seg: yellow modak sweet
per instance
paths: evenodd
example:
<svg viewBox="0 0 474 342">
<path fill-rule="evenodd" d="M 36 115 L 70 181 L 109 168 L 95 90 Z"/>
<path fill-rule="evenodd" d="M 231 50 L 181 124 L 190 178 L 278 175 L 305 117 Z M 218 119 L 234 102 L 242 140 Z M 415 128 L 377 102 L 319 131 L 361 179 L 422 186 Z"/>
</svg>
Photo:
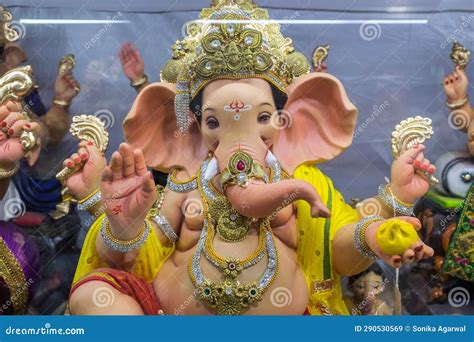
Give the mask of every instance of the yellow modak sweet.
<svg viewBox="0 0 474 342">
<path fill-rule="evenodd" d="M 383 252 L 389 255 L 397 255 L 401 254 L 409 248 L 414 243 L 419 240 L 418 234 L 413 225 L 405 221 L 394 218 L 386 221 L 380 225 L 376 234 L 376 240 L 378 245 Z"/>
</svg>

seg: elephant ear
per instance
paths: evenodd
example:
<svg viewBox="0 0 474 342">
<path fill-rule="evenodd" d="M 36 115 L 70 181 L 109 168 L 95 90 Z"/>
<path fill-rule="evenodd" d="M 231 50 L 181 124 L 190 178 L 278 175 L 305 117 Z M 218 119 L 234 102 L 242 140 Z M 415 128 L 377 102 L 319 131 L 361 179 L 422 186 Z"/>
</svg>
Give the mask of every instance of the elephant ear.
<svg viewBox="0 0 474 342">
<path fill-rule="evenodd" d="M 201 161 L 205 159 L 208 151 L 202 139 L 196 120 L 190 120 L 189 132 L 185 135 L 181 133 L 177 126 L 174 107 L 175 89 L 174 83 L 154 83 L 143 89 L 137 97 L 129 113 L 122 124 L 126 140 L 133 148 L 142 150 L 147 165 L 162 172 L 168 173 L 177 168 L 184 170 L 191 176 L 197 173 Z"/>
<path fill-rule="evenodd" d="M 304 163 L 318 163 L 333 159 L 351 145 L 357 116 L 357 109 L 350 101 L 341 82 L 333 76 L 326 73 L 316 72 L 297 78 L 288 88 L 288 100 L 282 115 L 288 115 L 285 127 L 281 127 L 277 134 L 273 147 L 273 152 L 281 163 L 283 169 L 291 175 L 298 166 Z"/>
</svg>

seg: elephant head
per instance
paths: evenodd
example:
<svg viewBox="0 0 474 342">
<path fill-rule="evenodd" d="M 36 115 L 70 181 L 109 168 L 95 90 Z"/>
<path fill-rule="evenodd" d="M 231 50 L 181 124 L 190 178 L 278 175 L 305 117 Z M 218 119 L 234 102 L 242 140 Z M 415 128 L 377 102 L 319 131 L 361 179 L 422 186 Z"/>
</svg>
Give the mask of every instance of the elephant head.
<svg viewBox="0 0 474 342">
<path fill-rule="evenodd" d="M 317 163 L 333 159 L 351 144 L 357 114 L 357 110 L 348 98 L 340 81 L 331 74 L 316 72 L 296 78 L 287 89 L 287 97 L 271 86 L 266 80 L 259 78 L 231 79 L 219 79 L 208 83 L 195 98 L 191 105 L 193 110 L 189 112 L 188 134 L 182 134 L 176 124 L 174 107 L 175 85 L 168 83 L 157 83 L 150 85 L 140 93 L 124 122 L 123 127 L 126 139 L 135 148 L 142 149 L 148 166 L 163 172 L 170 172 L 177 167 L 189 176 L 196 174 L 202 160 L 212 153 L 218 166 L 216 172 L 220 174 L 236 151 L 244 151 L 265 169 L 277 160 L 281 163 L 283 170 L 291 176 L 296 168 L 303 163 Z M 308 183 L 301 180 L 289 179 L 274 183 L 266 184 L 260 181 L 253 181 L 246 187 L 231 185 L 226 188 L 226 194 L 233 207 L 243 215 L 251 217 L 264 217 L 270 215 L 288 200 L 288 195 L 293 193 L 292 200 L 304 199 L 313 207 L 312 216 L 328 216 L 315 205 L 315 189 Z M 241 205 L 244 199 L 247 205 Z"/>
</svg>

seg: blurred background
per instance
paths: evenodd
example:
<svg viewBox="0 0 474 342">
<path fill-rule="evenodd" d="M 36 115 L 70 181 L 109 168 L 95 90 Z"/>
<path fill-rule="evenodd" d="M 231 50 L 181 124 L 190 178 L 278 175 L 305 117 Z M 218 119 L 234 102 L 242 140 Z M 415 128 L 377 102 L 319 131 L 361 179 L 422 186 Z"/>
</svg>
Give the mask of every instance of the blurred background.
<svg viewBox="0 0 474 342">
<path fill-rule="evenodd" d="M 359 109 L 358 127 L 352 147 L 337 159 L 321 166 L 348 200 L 352 197 L 368 197 L 375 193 L 378 185 L 388 176 L 391 159 L 389 139 L 394 126 L 407 116 L 421 115 L 432 118 L 435 134 L 428 144 L 427 156 L 433 161 L 446 151 L 465 150 L 465 135 L 448 125 L 448 112 L 444 104 L 445 98 L 441 84 L 443 76 L 454 69 L 449 56 L 453 40 L 459 40 L 468 48 L 474 48 L 474 2 L 470 0 L 340 1 L 320 1 L 298 0 L 292 2 L 275 0 L 257 1 L 258 5 L 268 8 L 272 18 L 288 21 L 282 25 L 284 35 L 292 38 L 296 49 L 303 52 L 309 59 L 316 45 L 327 44 L 331 46 L 327 62 L 329 71 L 342 81 L 352 101 Z M 33 66 L 42 97 L 47 105 L 53 95 L 58 60 L 69 52 L 76 56 L 77 64 L 74 74 L 81 85 L 82 91 L 75 100 L 71 112 L 75 114 L 95 114 L 106 121 L 112 137 L 108 153 L 111 154 L 123 139 L 121 123 L 133 103 L 136 94 L 123 74 L 118 56 L 120 46 L 129 40 L 134 43 L 144 59 L 146 72 L 151 81 L 157 81 L 162 67 L 171 54 L 171 45 L 182 36 L 182 28 L 186 22 L 197 18 L 200 9 L 209 5 L 207 0 L 154 1 L 136 0 L 108 1 L 8 0 L 3 2 L 13 13 L 16 26 L 22 33 L 21 46 L 28 52 L 29 63 Z M 63 159 L 75 149 L 75 142 L 71 137 L 40 161 L 37 168 L 49 176 L 57 172 Z"/>
</svg>

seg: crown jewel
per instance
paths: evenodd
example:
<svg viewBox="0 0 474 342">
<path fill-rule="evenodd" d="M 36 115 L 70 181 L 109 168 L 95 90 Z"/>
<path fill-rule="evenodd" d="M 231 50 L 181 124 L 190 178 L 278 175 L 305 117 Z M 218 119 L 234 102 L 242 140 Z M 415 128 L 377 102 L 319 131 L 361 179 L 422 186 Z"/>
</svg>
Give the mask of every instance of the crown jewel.
<svg viewBox="0 0 474 342">
<path fill-rule="evenodd" d="M 201 10 L 200 20 L 191 23 L 187 26 L 186 35 L 183 40 L 178 41 L 173 46 L 173 58 L 166 63 L 161 73 L 162 81 L 176 83 L 177 91 L 175 101 L 175 108 L 178 127 L 183 133 L 187 133 L 188 125 L 189 102 L 208 83 L 213 80 L 224 79 L 263 78 L 283 92 L 294 78 L 309 72 L 310 68 L 305 56 L 301 53 L 294 51 L 291 39 L 282 37 L 279 23 L 270 21 L 267 11 L 258 7 L 250 0 L 231 1 L 227 0 L 220 0 L 212 7 Z"/>
</svg>

